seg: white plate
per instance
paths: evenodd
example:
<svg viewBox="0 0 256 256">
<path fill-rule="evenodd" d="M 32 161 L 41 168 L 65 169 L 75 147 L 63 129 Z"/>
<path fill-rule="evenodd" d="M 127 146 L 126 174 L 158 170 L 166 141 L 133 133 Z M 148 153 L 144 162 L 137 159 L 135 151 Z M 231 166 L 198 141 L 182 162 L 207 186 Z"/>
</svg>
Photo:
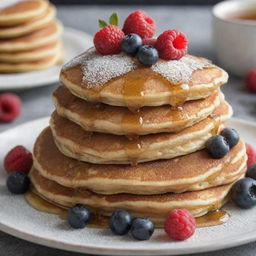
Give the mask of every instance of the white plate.
<svg viewBox="0 0 256 256">
<path fill-rule="evenodd" d="M 53 83 L 58 82 L 61 65 L 59 65 L 44 70 L 31 72 L 12 74 L 0 74 L 0 90 L 9 90 L 26 89 L 34 87 L 39 87 L 44 85 L 48 85 Z M 87 49 L 92 46 L 92 37 L 84 32 L 70 28 L 65 27 L 62 38 L 63 38 L 64 50 L 65 58 L 64 62 L 66 62 Z"/>
<path fill-rule="evenodd" d="M 29 241 L 48 246 L 72 251 L 95 254 L 122 255 L 173 255 L 209 251 L 241 245 L 252 241 L 256 241 L 256 209 L 246 210 L 240 210 L 231 204 L 225 207 L 232 216 L 226 224 L 219 226 L 204 228 L 198 228 L 194 236 L 190 239 L 184 242 L 174 242 L 169 240 L 162 230 L 156 230 L 152 237 L 149 241 L 136 241 L 126 236 L 120 237 L 112 235 L 109 230 L 90 228 L 86 228 L 82 230 L 76 230 L 69 228 L 67 224 L 56 216 L 36 211 L 25 202 L 23 196 L 15 196 L 10 194 L 5 187 L 5 180 L 6 176 L 4 171 L 0 169 L 0 230 L 15 236 Z M 33 144 L 40 131 L 48 124 L 48 117 L 30 122 L 9 130 L 0 135 L 1 146 L 0 151 L 0 162 L 8 150 L 18 144 L 22 144 L 32 150 Z M 256 124 L 240 120 L 234 119 L 230 121 L 230 126 L 236 128 L 244 139 L 256 146 L 255 137 Z"/>
</svg>

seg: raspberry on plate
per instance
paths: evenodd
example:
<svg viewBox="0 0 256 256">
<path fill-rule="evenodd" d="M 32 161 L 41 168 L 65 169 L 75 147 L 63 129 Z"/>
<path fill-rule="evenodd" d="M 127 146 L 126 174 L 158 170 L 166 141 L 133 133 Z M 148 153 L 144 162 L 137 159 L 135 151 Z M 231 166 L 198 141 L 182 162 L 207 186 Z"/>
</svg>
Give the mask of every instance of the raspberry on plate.
<svg viewBox="0 0 256 256">
<path fill-rule="evenodd" d="M 141 10 L 137 10 L 129 15 L 125 21 L 124 23 L 123 30 L 125 34 L 127 34 L 134 33 L 139 35 L 142 39 L 145 38 L 152 38 L 156 31 L 156 24 L 154 20 L 145 12 Z"/>
<path fill-rule="evenodd" d="M 256 154 L 254 149 L 251 145 L 246 143 L 246 151 L 248 159 L 247 160 L 247 165 L 248 167 L 254 164 L 256 164 Z"/>
<path fill-rule="evenodd" d="M 170 213 L 165 222 L 164 227 L 165 231 L 168 235 L 171 238 L 175 240 L 181 240 L 179 241 L 185 240 L 192 236 L 194 234 L 196 226 L 196 222 L 194 217 L 193 216 L 188 210 L 184 209 L 175 209 Z"/>
<path fill-rule="evenodd" d="M 10 122 L 17 118 L 19 115 L 21 111 L 21 103 L 20 99 L 17 95 L 9 93 L 5 93 L 0 95 L 0 121 L 5 122 Z"/>
<path fill-rule="evenodd" d="M 254 70 L 250 70 L 247 74 L 245 78 L 246 88 L 250 91 L 254 93 L 256 93 L 256 69 L 252 69 Z"/>
<path fill-rule="evenodd" d="M 187 48 L 188 40 L 186 36 L 181 32 L 179 30 L 173 29 L 172 30 L 168 30 L 162 33 L 157 39 L 155 46 L 157 49 L 159 53 L 160 58 L 168 60 L 177 60 L 181 58 L 185 55 L 187 54 Z"/>
<path fill-rule="evenodd" d="M 94 44 L 96 49 L 100 54 L 105 55 L 117 54 L 121 52 L 121 47 L 122 41 L 125 35 L 123 31 L 121 29 L 114 25 L 108 25 L 97 32 L 94 36 Z"/>
<path fill-rule="evenodd" d="M 8 152 L 4 159 L 4 167 L 8 174 L 9 173 L 19 171 L 25 173 L 29 173 L 33 163 L 32 154 L 24 147 L 20 145 L 19 145 L 15 147 Z"/>
</svg>

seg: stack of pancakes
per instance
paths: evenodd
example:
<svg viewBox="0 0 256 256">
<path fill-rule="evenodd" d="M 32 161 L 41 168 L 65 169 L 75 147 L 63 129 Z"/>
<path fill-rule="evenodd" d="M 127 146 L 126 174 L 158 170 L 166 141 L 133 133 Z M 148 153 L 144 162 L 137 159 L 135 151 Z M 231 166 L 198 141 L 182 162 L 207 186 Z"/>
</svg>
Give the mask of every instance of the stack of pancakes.
<svg viewBox="0 0 256 256">
<path fill-rule="evenodd" d="M 9 3 L 5 1 L 0 4 L 0 73 L 10 73 L 25 72 L 45 69 L 51 66 L 61 63 L 63 58 L 63 54 L 60 37 L 62 29 L 61 25 L 55 18 L 56 11 L 55 7 L 46 0 L 18 0 L 14 1 L 10 0 Z"/>
<path fill-rule="evenodd" d="M 162 225 L 168 213 L 174 208 L 187 208 L 196 217 L 218 209 L 228 200 L 228 193 L 233 183 L 244 175 L 246 168 L 245 144 L 241 141 L 222 159 L 213 159 L 205 150 L 206 141 L 212 136 L 218 134 L 225 126 L 225 122 L 232 116 L 232 110 L 218 87 L 227 81 L 228 76 L 226 72 L 218 67 L 209 63 L 196 69 L 196 63 L 201 63 L 202 59 L 190 56 L 184 66 L 181 61 L 158 61 L 168 68 L 158 70 L 159 66 L 147 67 L 135 63 L 131 69 L 130 62 L 137 61 L 129 57 L 108 57 L 99 55 L 92 50 L 83 54 L 64 66 L 60 75 L 61 85 L 52 95 L 57 110 L 51 116 L 50 125 L 39 136 L 34 147 L 34 164 L 30 174 L 33 190 L 39 196 L 60 207 L 67 208 L 79 203 L 86 205 L 93 213 L 109 217 L 115 209 L 127 209 L 133 216 L 150 217 L 158 224 Z M 168 80 L 163 70 L 167 71 L 170 66 L 169 74 L 179 67 L 179 71 Z M 184 84 L 184 77 L 189 79 Z M 175 78 L 176 82 L 169 82 Z M 188 71 L 193 69 L 190 75 Z"/>
</svg>

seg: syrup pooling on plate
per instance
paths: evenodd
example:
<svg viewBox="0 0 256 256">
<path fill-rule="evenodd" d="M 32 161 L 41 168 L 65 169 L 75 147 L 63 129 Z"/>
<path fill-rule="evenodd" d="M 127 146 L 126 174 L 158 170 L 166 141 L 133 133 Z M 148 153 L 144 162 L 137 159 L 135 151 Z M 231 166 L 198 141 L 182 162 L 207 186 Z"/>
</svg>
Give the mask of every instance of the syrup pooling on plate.
<svg viewBox="0 0 256 256">
<path fill-rule="evenodd" d="M 58 216 L 62 219 L 66 219 L 67 217 L 67 209 L 62 208 L 42 198 L 32 191 L 28 191 L 25 195 L 26 200 L 31 206 L 37 210 L 48 213 L 53 214 Z M 219 225 L 223 224 L 227 222 L 230 216 L 226 211 L 221 210 L 217 210 L 215 211 L 209 212 L 209 213 L 203 216 L 199 217 L 196 218 L 196 221 L 197 227 L 203 227 Z M 89 225 L 91 227 L 101 228 L 103 227 L 107 228 L 108 224 L 109 218 L 105 216 L 93 214 L 92 217 L 91 221 Z M 158 227 L 162 227 L 163 223 L 156 223 L 157 228 Z"/>
</svg>

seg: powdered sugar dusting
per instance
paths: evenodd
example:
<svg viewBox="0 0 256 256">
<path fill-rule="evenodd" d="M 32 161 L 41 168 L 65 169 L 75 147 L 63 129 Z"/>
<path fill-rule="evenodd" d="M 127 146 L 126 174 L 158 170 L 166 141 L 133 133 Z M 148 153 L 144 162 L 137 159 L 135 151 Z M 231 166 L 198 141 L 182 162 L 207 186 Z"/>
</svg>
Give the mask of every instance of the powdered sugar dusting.
<svg viewBox="0 0 256 256">
<path fill-rule="evenodd" d="M 187 83 L 190 81 L 193 71 L 205 68 L 206 67 L 211 66 L 211 62 L 209 60 L 201 58 L 197 58 L 190 56 L 185 56 L 179 60 L 163 61 L 159 61 L 154 65 L 152 66 L 152 70 L 157 73 L 158 73 L 164 77 L 169 81 L 172 83 L 176 84 L 181 83 Z"/>
<path fill-rule="evenodd" d="M 72 60 L 63 66 L 63 70 L 73 67 L 80 63 L 83 74 L 83 81 L 87 88 L 97 87 L 105 83 L 114 78 L 125 74 L 135 69 L 137 66 L 132 58 L 123 53 L 115 55 L 107 55 L 103 56 L 97 53 L 94 48 L 90 48 L 89 50 L 76 57 Z"/>
</svg>

